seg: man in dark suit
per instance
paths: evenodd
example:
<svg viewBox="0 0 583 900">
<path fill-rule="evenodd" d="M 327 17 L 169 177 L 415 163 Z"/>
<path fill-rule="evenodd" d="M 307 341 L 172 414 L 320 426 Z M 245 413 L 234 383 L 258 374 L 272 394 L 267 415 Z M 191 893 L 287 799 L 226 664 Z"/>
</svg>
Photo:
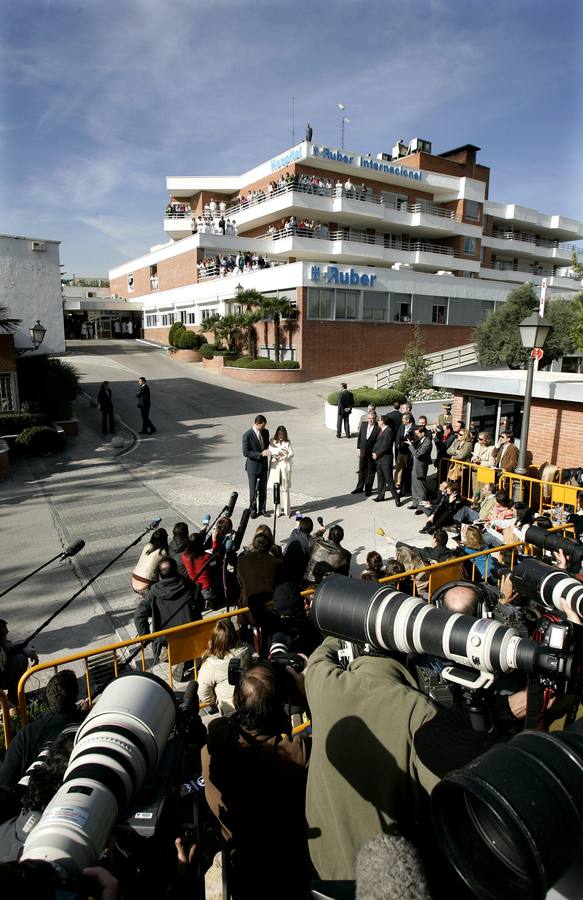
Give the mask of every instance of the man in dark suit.
<svg viewBox="0 0 583 900">
<path fill-rule="evenodd" d="M 342 428 L 344 425 L 344 430 L 347 438 L 350 438 L 350 425 L 349 420 L 350 414 L 354 405 L 354 398 L 352 392 L 348 391 L 346 383 L 341 383 L 338 399 L 337 432 L 337 438 L 341 437 Z"/>
<path fill-rule="evenodd" d="M 156 430 L 149 418 L 150 407 L 151 403 L 149 386 L 147 385 L 145 377 L 141 376 L 138 380 L 139 387 L 136 396 L 138 401 L 137 405 L 142 418 L 142 428 L 139 434 L 154 434 Z"/>
<path fill-rule="evenodd" d="M 409 414 L 404 414 L 402 422 L 398 430 L 396 438 L 396 463 L 394 475 L 395 483 L 400 492 L 401 496 L 410 490 L 411 480 L 412 459 L 407 442 L 408 439 L 412 439 L 414 435 L 414 425 L 412 418 Z"/>
<path fill-rule="evenodd" d="M 388 487 L 395 501 L 395 504 L 398 508 L 401 504 L 393 479 L 393 457 L 394 437 L 388 416 L 382 415 L 380 421 L 380 431 L 372 450 L 372 456 L 376 463 L 378 483 L 378 493 L 375 502 L 384 502 L 386 488 Z"/>
<path fill-rule="evenodd" d="M 408 508 L 413 509 L 419 508 L 421 503 L 427 499 L 427 475 L 428 467 L 431 461 L 432 441 L 426 428 L 419 426 L 415 428 L 415 441 L 406 440 L 413 460 L 412 477 L 412 501 Z"/>
<path fill-rule="evenodd" d="M 376 470 L 376 466 L 375 462 L 372 458 L 373 447 L 379 434 L 378 420 L 374 412 L 369 412 L 365 421 L 361 423 L 359 430 L 357 444 L 357 450 L 359 454 L 359 466 L 357 487 L 350 493 L 355 494 L 361 493 L 364 489 L 367 497 L 371 494 Z"/>
<path fill-rule="evenodd" d="M 266 504 L 267 482 L 270 452 L 269 447 L 269 433 L 266 427 L 267 421 L 263 415 L 256 415 L 254 422 L 254 426 L 244 433 L 242 439 L 242 451 L 246 461 L 245 466 L 248 476 L 249 484 L 251 517 L 255 518 L 259 515 L 267 515 Z"/>
<path fill-rule="evenodd" d="M 402 423 L 402 414 L 400 410 L 400 404 L 399 400 L 393 403 L 393 407 L 392 411 L 386 414 L 389 420 L 389 424 L 393 431 L 393 434 L 396 439 L 399 428 Z"/>
</svg>

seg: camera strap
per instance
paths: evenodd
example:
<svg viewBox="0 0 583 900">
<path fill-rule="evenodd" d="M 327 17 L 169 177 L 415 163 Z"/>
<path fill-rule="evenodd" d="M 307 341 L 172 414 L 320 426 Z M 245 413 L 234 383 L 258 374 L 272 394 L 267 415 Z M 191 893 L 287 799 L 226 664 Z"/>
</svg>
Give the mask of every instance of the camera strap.
<svg viewBox="0 0 583 900">
<path fill-rule="evenodd" d="M 527 729 L 544 730 L 544 724 L 543 719 L 550 697 L 545 697 L 549 693 L 540 683 L 539 679 L 535 676 L 529 675 L 527 679 L 527 707 L 524 728 Z"/>
</svg>

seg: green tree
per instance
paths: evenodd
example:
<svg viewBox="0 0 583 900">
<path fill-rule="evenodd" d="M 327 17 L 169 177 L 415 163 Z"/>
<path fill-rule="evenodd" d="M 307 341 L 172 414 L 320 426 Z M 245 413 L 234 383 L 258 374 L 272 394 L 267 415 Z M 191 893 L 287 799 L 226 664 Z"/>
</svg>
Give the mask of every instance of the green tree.
<svg viewBox="0 0 583 900">
<path fill-rule="evenodd" d="M 571 334 L 571 335 L 575 348 L 581 352 L 583 352 L 583 290 L 571 301 L 575 312 L 575 319 Z"/>
<path fill-rule="evenodd" d="M 573 251 L 572 260 L 572 267 L 575 278 L 583 280 L 583 263 L 579 261 L 576 251 Z"/>
<path fill-rule="evenodd" d="M 234 354 L 237 350 L 237 342 L 240 336 L 242 323 L 241 316 L 233 315 L 228 315 L 221 318 L 214 327 L 215 336 L 220 340 L 225 340 L 227 343 L 227 349 Z"/>
<path fill-rule="evenodd" d="M 475 330 L 474 335 L 479 363 L 483 365 L 516 368 L 524 367 L 528 361 L 530 351 L 522 346 L 519 329 L 520 321 L 539 309 L 539 290 L 529 282 L 510 291 L 505 302 L 499 305 L 497 309 L 487 314 Z M 577 323 L 579 305 L 572 300 L 560 298 L 547 302 L 545 309 L 545 318 L 553 324 L 553 330 L 545 343 L 541 367 L 549 365 L 553 360 L 573 351 L 575 347 L 574 330 Z"/>
<path fill-rule="evenodd" d="M 208 334 L 212 333 L 214 338 L 216 339 L 216 327 L 217 323 L 221 321 L 221 315 L 217 312 L 211 314 L 208 318 L 204 319 L 201 328 L 201 332 Z"/>
<path fill-rule="evenodd" d="M 279 297 L 264 297 L 261 304 L 262 318 L 266 321 L 265 328 L 266 346 L 267 344 L 267 320 L 272 319 L 274 326 L 274 342 L 275 362 L 281 362 L 281 332 L 280 328 L 281 318 L 290 318 L 295 308 L 287 296 L 281 296 Z"/>
<path fill-rule="evenodd" d="M 243 307 L 244 311 L 241 317 L 241 325 L 245 329 L 246 333 L 247 346 L 249 355 L 253 358 L 257 358 L 257 334 L 255 326 L 262 316 L 260 309 L 263 301 L 263 295 L 254 289 L 239 291 L 236 298 L 238 303 Z"/>
<path fill-rule="evenodd" d="M 404 355 L 405 366 L 394 388 L 398 392 L 408 396 L 414 392 L 430 388 L 432 383 L 429 371 L 429 364 L 425 357 L 425 346 L 419 324 L 415 323 L 413 327 L 413 333 L 411 339 L 405 348 Z"/>
</svg>

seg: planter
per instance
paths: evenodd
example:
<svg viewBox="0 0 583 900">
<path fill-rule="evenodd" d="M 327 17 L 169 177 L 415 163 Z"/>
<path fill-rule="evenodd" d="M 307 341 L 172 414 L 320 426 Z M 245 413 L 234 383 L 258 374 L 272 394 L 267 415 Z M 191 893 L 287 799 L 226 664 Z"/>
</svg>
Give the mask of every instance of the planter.
<svg viewBox="0 0 583 900">
<path fill-rule="evenodd" d="M 197 351 L 192 349 L 172 349 L 167 351 L 167 355 L 172 359 L 183 362 L 202 362 L 202 355 Z"/>
</svg>

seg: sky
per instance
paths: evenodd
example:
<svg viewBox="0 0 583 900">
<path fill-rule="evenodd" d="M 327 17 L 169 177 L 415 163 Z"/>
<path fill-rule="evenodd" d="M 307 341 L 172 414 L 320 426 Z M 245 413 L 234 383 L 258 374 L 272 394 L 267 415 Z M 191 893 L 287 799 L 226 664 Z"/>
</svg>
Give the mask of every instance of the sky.
<svg viewBox="0 0 583 900">
<path fill-rule="evenodd" d="M 295 142 L 303 139 L 307 121 L 313 125 L 315 142 L 340 146 L 340 102 L 346 106 L 346 149 L 374 153 L 390 150 L 398 138 L 429 138 L 438 153 L 468 142 L 482 147 L 477 160 L 492 167 L 490 198 L 583 220 L 583 1 L 567 0 L 296 0 L 292 3 L 260 0 L 78 0 L 0 0 L 0 233 L 61 240 L 61 262 L 67 275 L 107 276 L 109 269 L 164 241 L 163 215 L 168 196 L 164 184 L 168 175 L 231 175 L 240 173 L 292 146 L 292 96 L 295 109 Z"/>
</svg>

